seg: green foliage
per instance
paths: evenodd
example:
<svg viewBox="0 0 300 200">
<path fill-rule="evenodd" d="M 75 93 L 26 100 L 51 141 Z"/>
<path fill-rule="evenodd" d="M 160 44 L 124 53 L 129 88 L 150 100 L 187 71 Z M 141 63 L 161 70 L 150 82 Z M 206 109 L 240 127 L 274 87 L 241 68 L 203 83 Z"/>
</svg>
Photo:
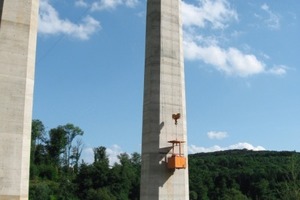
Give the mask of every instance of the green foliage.
<svg viewBox="0 0 300 200">
<path fill-rule="evenodd" d="M 190 196 L 190 200 L 197 200 L 198 198 L 198 194 L 194 191 L 190 191 L 189 196 Z"/>
<path fill-rule="evenodd" d="M 60 166 L 60 157 L 62 153 L 64 153 L 67 143 L 68 142 L 66 132 L 62 126 L 59 126 L 59 127 L 51 129 L 49 132 L 49 139 L 47 142 L 47 146 L 46 146 L 49 156 L 50 162 L 58 166 L 59 164 Z"/>
<path fill-rule="evenodd" d="M 106 152 L 106 148 L 101 146 L 94 149 L 94 162 L 90 164 L 83 163 L 79 165 L 83 144 L 81 140 L 74 141 L 76 138 L 83 135 L 83 131 L 79 127 L 69 124 L 50 129 L 50 131 L 46 132 L 43 123 L 38 120 L 33 120 L 32 127 L 32 137 L 30 175 L 30 200 L 80 200 L 132 200 L 139 199 L 140 165 L 141 160 L 139 153 L 134 153 L 130 155 L 124 153 L 119 155 L 120 163 L 113 166 L 109 166 L 109 160 Z"/>
<path fill-rule="evenodd" d="M 300 154 L 295 152 L 252 151 L 244 150 L 229 150 L 231 151 L 226 151 L 210 153 L 202 153 L 191 155 L 189 155 L 189 170 L 190 190 L 197 193 L 198 199 L 208 199 L 212 200 L 217 199 L 236 199 L 240 200 L 253 199 L 273 200 L 278 199 L 300 199 Z"/>
<path fill-rule="evenodd" d="M 94 149 L 94 164 L 100 164 L 100 163 L 108 167 L 109 163 L 109 161 L 108 157 L 106 153 L 106 148 L 102 146 L 101 147 L 95 148 Z"/>
<path fill-rule="evenodd" d="M 32 200 L 50 200 L 51 190 L 47 184 L 45 183 L 35 183 L 31 182 L 30 186 L 29 195 L 29 199 Z"/>
<path fill-rule="evenodd" d="M 115 196 L 112 194 L 111 193 L 109 188 L 101 188 L 96 190 L 94 189 L 89 189 L 86 197 L 86 200 L 116 200 Z"/>
<path fill-rule="evenodd" d="M 33 120 L 32 123 L 32 137 L 31 139 L 33 144 L 36 144 L 41 142 L 45 140 L 45 128 L 43 124 L 40 120 Z"/>
<path fill-rule="evenodd" d="M 79 127 L 69 124 L 51 129 L 46 133 L 43 123 L 38 120 L 33 120 L 32 127 L 32 139 L 30 173 L 30 190 L 29 194 L 30 200 L 126 200 L 138 200 L 140 191 L 141 156 L 137 153 L 129 154 L 123 153 L 118 156 L 119 162 L 110 167 L 106 148 L 101 146 L 94 148 L 94 162 L 90 164 L 84 163 L 79 163 L 83 145 L 82 141 L 76 138 L 83 135 L 83 131 Z M 267 200 L 285 199 L 296 200 L 300 199 L 300 154 L 295 152 L 252 151 L 244 150 L 232 150 L 212 153 L 202 153 L 189 155 L 189 176 L 190 200 Z"/>
<path fill-rule="evenodd" d="M 32 179 L 37 177 L 38 175 L 38 171 L 35 165 L 36 161 L 40 160 L 41 159 L 40 156 L 42 154 L 36 154 L 37 151 L 38 153 L 41 149 L 40 148 L 40 143 L 44 141 L 45 139 L 45 128 L 43 124 L 40 120 L 33 120 L 32 123 L 31 143 L 31 147 L 30 166 L 30 175 Z"/>
</svg>

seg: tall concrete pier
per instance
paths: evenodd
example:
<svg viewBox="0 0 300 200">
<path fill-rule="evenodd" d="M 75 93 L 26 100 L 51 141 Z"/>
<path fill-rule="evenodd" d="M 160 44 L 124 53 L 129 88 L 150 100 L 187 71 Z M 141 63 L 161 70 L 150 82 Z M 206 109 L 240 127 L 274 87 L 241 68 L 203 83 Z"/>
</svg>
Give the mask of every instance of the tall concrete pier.
<svg viewBox="0 0 300 200">
<path fill-rule="evenodd" d="M 0 200 L 23 200 L 28 199 L 29 170 L 30 156 L 30 148 L 31 130 L 32 112 L 35 62 L 38 13 L 38 0 L 0 0 Z"/>
<path fill-rule="evenodd" d="M 181 154 L 187 159 L 187 143 L 185 93 L 184 65 L 182 41 L 182 31 L 180 13 L 180 0 L 147 0 L 146 46 L 144 94 L 143 120 L 142 151 L 141 190 L 140 195 L 141 200 L 189 200 L 188 168 L 186 159 L 186 166 L 173 169 L 168 167 L 170 159 L 174 153 L 178 155 L 178 149 L 173 150 L 171 141 L 175 141 L 175 146 L 181 144 Z M 180 113 L 180 118 L 175 120 L 174 114 Z M 174 122 L 177 121 L 177 126 Z"/>
</svg>

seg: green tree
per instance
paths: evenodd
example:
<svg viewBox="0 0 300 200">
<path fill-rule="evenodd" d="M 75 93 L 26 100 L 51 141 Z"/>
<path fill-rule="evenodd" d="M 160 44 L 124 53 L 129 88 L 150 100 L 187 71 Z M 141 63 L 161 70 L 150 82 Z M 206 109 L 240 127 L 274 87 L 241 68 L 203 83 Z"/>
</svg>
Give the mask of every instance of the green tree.
<svg viewBox="0 0 300 200">
<path fill-rule="evenodd" d="M 198 195 L 195 191 L 191 191 L 189 192 L 190 200 L 197 200 L 198 199 Z"/>
<path fill-rule="evenodd" d="M 47 148 L 51 161 L 55 166 L 60 167 L 61 165 L 61 161 L 60 157 L 65 150 L 65 148 L 67 144 L 67 140 L 66 133 L 63 127 L 61 126 L 59 126 L 59 127 L 51 129 L 49 132 L 49 140 L 47 146 Z"/>
<path fill-rule="evenodd" d="M 41 143 L 45 141 L 45 128 L 43 124 L 40 120 L 34 120 L 32 121 L 31 138 L 31 150 L 30 155 L 31 153 L 30 160 L 30 172 L 31 178 L 36 178 L 36 177 L 38 174 L 38 170 L 35 163 L 37 162 L 35 161 L 41 159 L 43 152 L 41 152 Z"/>
<path fill-rule="evenodd" d="M 73 124 L 68 123 L 68 124 L 54 128 L 49 131 L 49 139 L 48 144 L 47 146 L 49 155 L 52 160 L 53 163 L 57 166 L 63 166 L 67 169 L 72 166 L 70 161 L 74 158 L 78 163 L 78 161 L 82 151 L 79 146 L 83 144 L 81 143 L 77 143 L 77 147 L 73 145 L 73 141 L 76 137 L 77 136 L 82 136 L 84 132 L 78 127 L 73 125 Z M 76 151 L 71 152 L 72 148 L 72 146 Z"/>
<path fill-rule="evenodd" d="M 109 188 L 105 187 L 104 188 L 100 188 L 96 190 L 94 189 L 90 189 L 87 194 L 86 200 L 117 200 L 115 196 L 111 193 Z"/>
<path fill-rule="evenodd" d="M 101 146 L 94 149 L 94 160 L 93 164 L 89 164 L 83 163 L 79 166 L 79 170 L 75 182 L 77 185 L 77 189 L 76 193 L 80 199 L 99 199 L 104 198 L 105 194 L 111 197 L 111 193 L 110 186 L 115 183 L 110 181 L 110 175 L 111 171 L 109 167 L 109 161 L 108 157 L 106 153 L 106 147 Z M 109 188 L 109 192 L 107 191 Z"/>
<path fill-rule="evenodd" d="M 32 131 L 31 138 L 32 136 L 31 140 L 33 145 L 37 144 L 41 142 L 44 142 L 45 140 L 45 129 L 44 124 L 39 120 L 36 119 L 32 120 Z"/>
<path fill-rule="evenodd" d="M 72 152 L 71 159 L 72 160 L 71 164 L 74 168 L 74 172 L 77 173 L 78 171 L 79 165 L 79 161 L 84 147 L 83 143 L 81 139 L 78 139 L 76 142 L 76 146 L 75 144 L 72 148 Z"/>
<path fill-rule="evenodd" d="M 46 137 L 44 125 L 40 120 L 33 120 L 32 127 L 31 166 L 30 175 L 31 179 L 30 184 L 30 199 L 72 200 L 76 200 L 78 199 L 75 192 L 77 187 L 76 178 L 76 173 L 79 167 L 79 160 L 82 152 L 83 144 L 81 140 L 73 141 L 77 136 L 81 136 L 83 132 L 80 128 L 71 124 L 67 124 L 63 126 L 59 126 L 56 128 L 52 128 L 48 133 L 48 137 Z M 90 176 L 93 177 L 94 174 Z"/>
<path fill-rule="evenodd" d="M 93 149 L 94 153 L 94 164 L 97 163 L 101 163 L 108 166 L 109 164 L 109 160 L 106 152 L 106 148 L 102 146 L 98 147 Z"/>
<path fill-rule="evenodd" d="M 88 199 L 89 191 L 91 189 L 95 188 L 94 183 L 94 176 L 96 172 L 94 165 L 89 165 L 85 163 L 83 163 L 79 166 L 79 170 L 75 180 L 76 186 L 77 184 L 76 192 L 77 196 L 81 199 Z"/>
<path fill-rule="evenodd" d="M 300 157 L 295 154 L 293 154 L 289 159 L 287 165 L 286 170 L 287 168 L 287 174 L 284 182 L 282 185 L 280 194 L 281 198 L 286 199 L 295 200 L 299 200 L 300 198 Z"/>
<path fill-rule="evenodd" d="M 248 200 L 247 196 L 243 195 L 239 190 L 232 188 L 233 189 L 229 189 L 225 191 L 225 194 L 223 198 L 221 199 L 226 200 Z"/>
<path fill-rule="evenodd" d="M 127 200 L 125 199 L 135 200 L 139 199 L 140 176 L 140 163 L 141 159 L 140 154 L 136 153 L 132 153 L 130 157 L 127 153 L 121 153 L 118 157 L 120 163 L 115 163 L 111 170 L 109 182 L 111 182 L 111 190 L 113 194 L 118 198 L 116 199 L 122 199 Z"/>
<path fill-rule="evenodd" d="M 31 184 L 29 190 L 29 199 L 32 200 L 50 200 L 51 193 L 51 189 L 49 187 L 46 183 L 34 183 L 36 184 Z"/>
<path fill-rule="evenodd" d="M 76 137 L 78 136 L 82 136 L 84 133 L 79 127 L 75 126 L 72 124 L 69 123 L 63 126 L 62 127 L 65 132 L 66 142 L 66 144 L 64 154 L 64 162 L 65 166 L 69 167 L 71 163 L 70 164 L 71 159 L 75 157 L 78 161 L 79 159 L 76 155 L 80 157 L 81 151 L 80 153 L 80 149 L 79 149 L 82 144 L 81 142 L 77 142 L 77 146 L 73 146 L 73 142 Z M 74 148 L 77 150 L 72 152 L 72 148 L 74 150 Z M 74 154 L 75 152 L 75 156 Z"/>
</svg>

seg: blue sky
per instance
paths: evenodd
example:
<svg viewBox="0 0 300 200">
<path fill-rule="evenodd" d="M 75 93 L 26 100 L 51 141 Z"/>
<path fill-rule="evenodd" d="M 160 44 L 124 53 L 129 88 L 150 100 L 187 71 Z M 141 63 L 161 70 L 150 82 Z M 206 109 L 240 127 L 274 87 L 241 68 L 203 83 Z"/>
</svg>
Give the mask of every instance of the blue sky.
<svg viewBox="0 0 300 200">
<path fill-rule="evenodd" d="M 188 137 L 189 153 L 203 152 L 239 148 L 245 148 L 257 150 L 293 150 L 300 151 L 300 76 L 299 72 L 300 50 L 298 38 L 300 31 L 299 21 L 300 5 L 297 0 L 280 1 L 252 0 L 184 0 L 182 4 L 182 12 L 184 39 Z M 141 144 L 145 33 L 146 0 L 40 0 L 40 13 L 36 68 L 33 118 L 42 120 L 48 130 L 70 122 L 82 128 L 85 132 L 83 139 L 85 146 L 84 156 L 86 160 L 92 159 L 92 147 L 105 146 L 112 159 L 120 152 L 140 152 Z"/>
</svg>

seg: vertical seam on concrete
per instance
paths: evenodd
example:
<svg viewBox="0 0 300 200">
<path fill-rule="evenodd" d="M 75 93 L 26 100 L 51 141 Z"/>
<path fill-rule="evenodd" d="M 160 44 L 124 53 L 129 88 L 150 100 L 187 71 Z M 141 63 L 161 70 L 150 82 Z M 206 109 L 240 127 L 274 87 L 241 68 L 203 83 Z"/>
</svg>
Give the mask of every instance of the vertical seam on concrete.
<svg viewBox="0 0 300 200">
<path fill-rule="evenodd" d="M 3 8 L 4 0 L 0 0 L 0 31 L 1 29 L 2 14 Z"/>
</svg>

